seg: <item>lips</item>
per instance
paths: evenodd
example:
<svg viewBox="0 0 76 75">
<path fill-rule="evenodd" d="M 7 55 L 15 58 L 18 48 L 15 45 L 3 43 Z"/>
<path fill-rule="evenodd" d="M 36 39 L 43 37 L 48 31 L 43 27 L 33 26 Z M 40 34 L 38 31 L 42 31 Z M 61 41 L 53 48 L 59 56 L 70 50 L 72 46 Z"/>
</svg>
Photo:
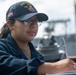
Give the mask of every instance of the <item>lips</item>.
<svg viewBox="0 0 76 75">
<path fill-rule="evenodd" d="M 36 34 L 36 32 L 32 31 L 31 31 L 27 33 L 30 35 L 33 36 L 37 35 Z"/>
</svg>

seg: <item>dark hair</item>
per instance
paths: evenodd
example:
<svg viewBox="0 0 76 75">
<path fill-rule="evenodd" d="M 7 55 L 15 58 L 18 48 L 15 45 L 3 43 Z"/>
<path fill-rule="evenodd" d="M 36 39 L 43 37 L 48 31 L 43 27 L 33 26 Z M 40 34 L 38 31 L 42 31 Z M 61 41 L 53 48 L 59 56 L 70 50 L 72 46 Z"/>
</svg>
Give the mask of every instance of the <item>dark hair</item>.
<svg viewBox="0 0 76 75">
<path fill-rule="evenodd" d="M 2 28 L 1 27 L 0 39 L 3 38 L 4 38 L 11 32 L 7 25 L 8 24 L 4 24 Z M 14 22 L 16 21 L 11 21 L 12 24 L 16 23 Z"/>
</svg>

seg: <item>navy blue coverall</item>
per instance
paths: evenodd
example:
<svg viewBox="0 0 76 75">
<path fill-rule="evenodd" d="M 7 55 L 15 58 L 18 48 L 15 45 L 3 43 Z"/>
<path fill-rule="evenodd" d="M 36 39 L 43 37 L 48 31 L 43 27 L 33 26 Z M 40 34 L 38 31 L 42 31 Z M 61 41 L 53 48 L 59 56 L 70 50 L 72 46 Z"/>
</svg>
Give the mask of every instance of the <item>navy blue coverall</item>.
<svg viewBox="0 0 76 75">
<path fill-rule="evenodd" d="M 31 42 L 29 42 L 29 46 L 31 51 L 31 56 L 32 56 L 30 60 L 29 61 L 25 55 L 18 46 L 17 44 L 11 35 L 12 34 L 8 34 L 8 36 L 6 38 L 0 39 L 0 75 L 37 75 L 37 71 L 39 66 L 45 62 L 44 59 L 44 57 L 36 50 L 35 49 Z"/>
</svg>

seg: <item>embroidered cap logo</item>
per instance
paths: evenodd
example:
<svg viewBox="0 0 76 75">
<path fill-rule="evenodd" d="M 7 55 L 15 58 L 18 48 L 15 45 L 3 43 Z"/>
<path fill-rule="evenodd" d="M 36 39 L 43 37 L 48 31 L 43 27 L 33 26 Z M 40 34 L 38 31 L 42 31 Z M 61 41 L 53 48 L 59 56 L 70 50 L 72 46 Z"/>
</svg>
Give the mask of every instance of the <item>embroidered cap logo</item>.
<svg viewBox="0 0 76 75">
<path fill-rule="evenodd" d="M 34 12 L 37 10 L 28 2 L 25 3 L 25 2 L 23 2 L 19 5 L 24 6 L 24 8 L 27 8 L 29 11 Z M 25 6 L 24 5 L 25 5 Z"/>
<path fill-rule="evenodd" d="M 13 12 L 11 12 L 8 14 L 8 18 L 9 18 L 13 16 Z"/>
</svg>

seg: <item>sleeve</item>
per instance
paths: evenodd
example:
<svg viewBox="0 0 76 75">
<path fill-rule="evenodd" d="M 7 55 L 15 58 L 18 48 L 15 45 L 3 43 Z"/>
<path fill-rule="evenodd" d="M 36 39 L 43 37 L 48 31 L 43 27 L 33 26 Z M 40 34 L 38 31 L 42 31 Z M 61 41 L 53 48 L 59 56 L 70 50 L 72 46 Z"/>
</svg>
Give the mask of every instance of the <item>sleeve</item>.
<svg viewBox="0 0 76 75">
<path fill-rule="evenodd" d="M 21 59 L 11 55 L 12 54 L 10 54 L 6 52 L 5 48 L 0 46 L 0 75 L 29 75 L 34 74 L 32 75 L 37 75 L 38 66 L 40 65 L 42 61 L 39 59 L 38 58 L 34 58 L 30 60 Z"/>
</svg>

